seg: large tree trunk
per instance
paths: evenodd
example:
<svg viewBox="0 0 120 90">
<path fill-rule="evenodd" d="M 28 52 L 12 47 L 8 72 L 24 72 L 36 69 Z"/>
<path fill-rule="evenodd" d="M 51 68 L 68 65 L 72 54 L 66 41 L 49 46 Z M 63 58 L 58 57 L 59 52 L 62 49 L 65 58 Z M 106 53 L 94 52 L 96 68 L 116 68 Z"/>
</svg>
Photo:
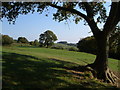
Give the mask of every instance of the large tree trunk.
<svg viewBox="0 0 120 90">
<path fill-rule="evenodd" d="M 93 69 L 95 70 L 94 76 L 98 78 L 99 79 L 103 80 L 103 81 L 112 83 L 116 83 L 116 79 L 117 79 L 115 75 L 109 70 L 108 65 L 108 60 L 109 46 L 109 36 L 106 35 L 101 31 L 97 37 L 95 37 L 97 43 L 98 51 L 96 57 L 96 59 L 93 64 L 89 64 L 88 66 L 89 66 Z"/>
</svg>

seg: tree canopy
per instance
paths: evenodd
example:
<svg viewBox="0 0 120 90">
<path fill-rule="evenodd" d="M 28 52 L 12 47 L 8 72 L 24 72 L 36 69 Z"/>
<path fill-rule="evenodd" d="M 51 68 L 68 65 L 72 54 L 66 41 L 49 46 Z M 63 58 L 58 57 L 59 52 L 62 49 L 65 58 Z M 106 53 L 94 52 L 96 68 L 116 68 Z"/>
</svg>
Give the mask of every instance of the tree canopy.
<svg viewBox="0 0 120 90">
<path fill-rule="evenodd" d="M 105 6 L 104 8 L 104 2 L 92 2 L 88 3 L 82 2 L 55 2 L 57 3 L 53 2 L 33 2 L 35 3 L 31 2 L 6 2 L 2 3 L 2 17 L 3 17 L 7 18 L 9 22 L 13 21 L 13 23 L 20 14 L 25 15 L 29 13 L 32 13 L 36 11 L 41 14 L 45 10 L 49 10 L 49 6 L 53 7 L 58 9 L 56 13 L 53 14 L 54 17 L 52 18 L 55 20 L 62 21 L 68 19 L 69 19 L 69 17 L 73 16 L 73 22 L 74 20 L 76 24 L 77 23 L 81 20 L 84 19 L 87 21 L 88 21 L 95 16 L 97 16 L 96 22 L 105 22 L 107 18 Z M 83 10 L 87 13 L 86 14 L 82 13 L 82 9 Z M 98 16 L 96 15 L 101 14 Z"/>
<path fill-rule="evenodd" d="M 2 45 L 10 45 L 14 42 L 12 37 L 11 37 L 7 35 L 2 35 Z"/>
<path fill-rule="evenodd" d="M 33 43 L 34 46 L 39 46 L 40 44 L 36 38 Z"/>
<path fill-rule="evenodd" d="M 88 66 L 95 70 L 96 74 L 95 75 L 98 79 L 102 79 L 106 82 L 108 82 L 115 83 L 116 79 L 115 75 L 109 70 L 108 65 L 108 61 L 109 43 L 109 39 L 111 34 L 115 29 L 116 26 L 120 20 L 120 1 L 116 2 L 112 2 L 110 7 L 111 7 L 108 15 L 108 17 L 106 13 L 105 2 L 91 2 L 95 0 L 93 0 L 90 2 L 87 1 L 89 0 L 82 0 L 79 2 L 66 2 L 68 1 L 60 2 L 21 2 L 6 2 L 2 3 L 2 18 L 7 18 L 9 22 L 13 22 L 14 23 L 19 14 L 25 15 L 29 13 L 32 13 L 36 11 L 41 14 L 42 14 L 43 11 L 48 11 L 50 6 L 57 9 L 56 13 L 53 13 L 53 18 L 54 20 L 63 21 L 69 19 L 72 17 L 76 24 L 77 23 L 82 20 L 86 21 L 85 22 L 90 28 L 96 40 L 97 48 L 97 55 L 95 60 L 94 63 L 86 65 Z M 98 26 L 98 23 L 102 23 L 102 22 L 104 23 L 102 31 Z M 45 35 L 43 33 L 41 36 L 45 37 Z"/>
<path fill-rule="evenodd" d="M 28 40 L 24 37 L 19 37 L 17 42 L 20 43 L 28 43 Z"/>
<path fill-rule="evenodd" d="M 39 43 L 40 41 L 40 46 L 47 47 L 49 47 L 53 45 L 55 43 L 53 42 L 57 40 L 57 37 L 52 31 L 48 30 L 46 31 L 42 34 L 40 34 Z"/>
</svg>

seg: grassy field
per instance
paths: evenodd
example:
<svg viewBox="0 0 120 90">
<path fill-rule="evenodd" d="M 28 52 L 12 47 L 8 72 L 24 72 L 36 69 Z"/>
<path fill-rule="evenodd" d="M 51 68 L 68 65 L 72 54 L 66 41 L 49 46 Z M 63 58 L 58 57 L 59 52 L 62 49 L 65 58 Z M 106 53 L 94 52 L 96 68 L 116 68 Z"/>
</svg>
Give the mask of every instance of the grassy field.
<svg viewBox="0 0 120 90">
<path fill-rule="evenodd" d="M 11 90 L 27 90 L 24 88 L 40 88 L 43 90 L 55 90 L 59 88 L 63 89 L 68 89 L 91 88 L 116 88 L 106 83 L 103 83 L 91 77 L 90 73 L 86 72 L 83 73 L 81 70 L 79 72 L 71 69 L 73 67 L 75 67 L 85 65 L 94 61 L 95 57 L 95 55 L 85 53 L 77 52 L 62 50 L 49 49 L 45 48 L 25 47 L 3 47 L 2 53 L 3 59 L 2 69 L 3 71 L 3 88 L 8 88 Z M 113 59 L 109 59 L 109 66 L 113 71 L 117 72 L 118 68 L 118 60 Z"/>
</svg>

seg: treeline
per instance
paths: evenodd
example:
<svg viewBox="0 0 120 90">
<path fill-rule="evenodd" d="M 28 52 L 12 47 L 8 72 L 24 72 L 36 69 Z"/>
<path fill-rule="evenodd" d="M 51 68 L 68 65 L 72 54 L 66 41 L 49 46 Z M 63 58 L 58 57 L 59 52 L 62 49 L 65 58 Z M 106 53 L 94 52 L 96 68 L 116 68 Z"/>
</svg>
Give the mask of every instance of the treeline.
<svg viewBox="0 0 120 90">
<path fill-rule="evenodd" d="M 15 46 L 13 45 L 20 46 L 31 46 L 40 47 L 44 47 L 54 49 L 58 49 L 72 51 L 78 51 L 78 47 L 77 49 L 76 44 L 68 43 L 64 41 L 58 42 L 59 43 L 54 43 L 57 39 L 57 37 L 52 31 L 48 30 L 47 31 L 41 34 L 40 35 L 39 40 L 35 39 L 34 41 L 28 41 L 26 37 L 17 37 L 19 38 L 15 40 L 11 37 L 7 35 L 0 35 L 1 39 L 0 39 L 2 44 L 0 45 L 7 46 L 13 46 L 11 45 Z"/>
<path fill-rule="evenodd" d="M 28 45 L 43 47 L 47 47 L 47 48 L 52 46 L 57 39 L 57 37 L 52 31 L 48 30 L 47 31 L 41 34 L 40 33 L 39 42 L 36 38 L 34 41 L 30 41 L 30 42 L 26 39 L 28 38 L 23 37 L 19 37 L 17 38 L 19 39 L 15 40 L 11 37 L 7 35 L 4 35 L 0 34 L 0 39 L 1 45 L 6 46 L 7 45 L 8 46 L 14 43 L 18 43 L 22 45 L 25 45 L 23 44 Z"/>
<path fill-rule="evenodd" d="M 19 37 L 17 38 L 19 39 L 15 40 L 11 37 L 7 35 L 0 35 L 0 41 L 1 45 L 5 46 L 9 46 L 13 44 L 13 43 L 17 43 L 21 44 L 19 43 L 24 44 L 30 44 L 30 42 L 24 37 Z M 34 44 L 36 47 L 36 43 L 39 43 L 37 42 L 36 41 L 35 39 Z"/>
<path fill-rule="evenodd" d="M 77 47 L 78 47 L 80 52 L 85 52 L 93 54 L 97 54 L 97 47 L 95 38 L 92 36 L 90 37 L 88 37 L 84 38 L 77 43 Z M 109 50 L 109 57 L 117 59 L 120 59 L 120 37 L 117 38 L 117 39 L 112 42 L 110 42 L 109 47 L 110 47 Z"/>
<path fill-rule="evenodd" d="M 71 43 L 67 43 L 67 41 L 61 41 L 57 43 L 53 43 L 57 40 L 57 37 L 52 31 L 48 30 L 44 32 L 45 33 L 40 34 L 39 40 L 35 39 L 34 41 L 28 41 L 27 38 L 23 37 L 19 37 L 17 38 L 19 39 L 15 40 L 11 37 L 7 35 L 4 35 L 0 34 L 0 41 L 1 45 L 10 45 L 14 43 L 17 43 L 17 45 L 21 45 L 21 46 L 25 45 L 25 46 L 27 45 L 28 46 L 43 47 L 55 49 L 58 49 L 72 51 L 77 51 L 89 53 L 93 54 L 97 54 L 97 47 L 95 38 L 93 36 L 84 38 L 81 40 L 76 44 Z M 110 46 L 109 50 L 110 48 L 109 53 L 109 57 L 117 59 L 120 59 L 120 35 L 118 35 L 118 36 L 115 40 L 113 39 L 116 35 L 116 33 L 114 32 L 113 32 L 110 39 L 109 48 Z M 118 31 L 117 32 L 117 34 L 119 34 Z"/>
</svg>

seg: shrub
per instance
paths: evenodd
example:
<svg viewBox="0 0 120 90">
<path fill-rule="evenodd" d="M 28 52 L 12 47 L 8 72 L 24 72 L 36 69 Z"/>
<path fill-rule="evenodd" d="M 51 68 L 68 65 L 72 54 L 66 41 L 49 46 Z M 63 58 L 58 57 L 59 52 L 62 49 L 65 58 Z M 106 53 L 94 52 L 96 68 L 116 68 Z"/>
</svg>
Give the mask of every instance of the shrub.
<svg viewBox="0 0 120 90">
<path fill-rule="evenodd" d="M 54 46 L 53 44 L 51 48 L 54 49 L 62 49 L 60 50 L 66 49 L 66 45 L 60 44 L 54 44 Z"/>
<path fill-rule="evenodd" d="M 48 30 L 42 34 L 40 34 L 39 43 L 40 43 L 40 47 L 47 47 L 47 48 L 52 46 L 57 39 L 57 37 L 52 31 Z"/>
<path fill-rule="evenodd" d="M 76 47 L 63 44 L 56 43 L 58 44 L 55 44 L 50 48 L 55 49 L 67 50 L 72 51 L 78 51 L 78 48 Z"/>
<path fill-rule="evenodd" d="M 19 37 L 17 42 L 20 43 L 28 43 L 28 40 L 24 37 Z"/>
<path fill-rule="evenodd" d="M 39 40 L 34 40 L 33 45 L 35 46 L 39 46 L 41 44 L 37 41 Z"/>
<path fill-rule="evenodd" d="M 69 51 L 78 51 L 78 48 L 76 47 L 71 47 L 70 46 Z"/>
<path fill-rule="evenodd" d="M 87 37 L 81 40 L 77 43 L 77 48 L 78 46 L 79 51 L 84 52 L 95 54 L 96 54 L 97 50 L 96 41 L 92 35 L 91 37 Z"/>
<path fill-rule="evenodd" d="M 14 42 L 13 39 L 14 38 L 12 38 L 7 35 L 2 35 L 2 45 L 10 45 Z"/>
<path fill-rule="evenodd" d="M 34 45 L 34 41 L 30 41 L 29 43 L 30 45 Z"/>
<path fill-rule="evenodd" d="M 97 52 L 96 40 L 95 40 L 93 36 L 89 37 L 87 37 L 81 40 L 77 43 L 77 48 L 78 46 L 79 51 L 89 53 L 96 54 Z M 110 45 L 109 53 L 109 57 L 117 59 L 120 59 L 120 53 L 119 55 L 120 51 L 120 45 L 114 45 L 114 42 L 113 45 Z"/>
</svg>

